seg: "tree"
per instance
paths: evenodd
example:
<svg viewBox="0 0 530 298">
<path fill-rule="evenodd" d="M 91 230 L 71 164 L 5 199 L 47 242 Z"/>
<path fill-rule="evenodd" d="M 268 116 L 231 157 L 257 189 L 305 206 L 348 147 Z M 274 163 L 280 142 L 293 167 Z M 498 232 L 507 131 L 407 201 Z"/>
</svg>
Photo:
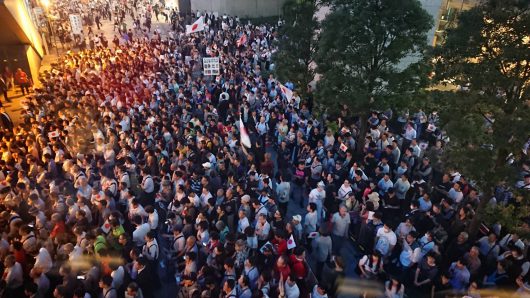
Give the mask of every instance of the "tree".
<svg viewBox="0 0 530 298">
<path fill-rule="evenodd" d="M 322 24 L 319 47 L 316 57 L 318 73 L 322 75 L 318 83 L 318 100 L 329 107 L 336 103 L 347 105 L 360 120 L 360 135 L 358 149 L 362 150 L 367 127 L 367 118 L 370 110 L 387 108 L 398 102 L 403 102 L 417 91 L 425 81 L 418 73 L 419 63 L 413 63 L 407 68 L 399 67 L 404 58 L 416 56 L 420 59 L 427 45 L 427 32 L 432 26 L 432 19 L 417 0 L 328 0 L 323 2 L 331 7 L 331 11 Z"/>
<path fill-rule="evenodd" d="M 522 151 L 523 145 L 528 141 L 530 129 L 530 112 L 529 108 L 530 72 L 529 50 L 530 42 L 530 12 L 529 1 L 507 0 L 490 0 L 461 14 L 457 27 L 448 31 L 445 44 L 434 52 L 436 61 L 435 68 L 437 82 L 452 82 L 461 86 L 466 86 L 466 90 L 454 93 L 439 93 L 438 104 L 443 105 L 441 117 L 450 140 L 446 153 L 447 164 L 472 179 L 483 194 L 470 228 L 470 233 L 476 236 L 480 222 L 484 220 L 486 215 L 498 214 L 497 219 L 508 218 L 507 214 L 513 213 L 514 219 L 520 222 L 523 216 L 528 216 L 528 208 L 521 209 L 499 205 L 496 212 L 487 212 L 488 203 L 498 185 L 503 184 L 513 186 L 516 179 L 517 165 L 528 157 Z M 527 191 L 515 204 L 525 205 L 530 203 Z"/>
<path fill-rule="evenodd" d="M 283 82 L 288 81 L 292 82 L 298 87 L 301 94 L 305 95 L 307 85 L 314 79 L 314 68 L 312 65 L 317 44 L 316 36 L 319 25 L 315 15 L 318 9 L 317 0 L 288 0 L 283 7 L 283 16 L 286 23 L 280 28 L 279 36 L 281 36 L 278 46 L 280 48 L 273 58 L 276 64 L 275 73 L 278 79 Z"/>
</svg>

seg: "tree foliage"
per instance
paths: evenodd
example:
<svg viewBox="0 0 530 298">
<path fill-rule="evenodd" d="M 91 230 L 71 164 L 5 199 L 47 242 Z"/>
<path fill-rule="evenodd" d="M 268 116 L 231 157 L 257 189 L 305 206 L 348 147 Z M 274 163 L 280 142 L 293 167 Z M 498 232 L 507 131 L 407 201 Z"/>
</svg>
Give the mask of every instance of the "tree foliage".
<svg viewBox="0 0 530 298">
<path fill-rule="evenodd" d="M 314 68 L 312 65 L 317 44 L 316 36 L 319 25 L 315 15 L 318 9 L 317 0 L 289 0 L 284 4 L 283 11 L 283 16 L 285 23 L 280 29 L 279 49 L 274 58 L 276 64 L 275 73 L 279 80 L 283 82 L 288 81 L 292 81 L 303 95 L 306 90 L 306 86 L 314 79 Z"/>
<path fill-rule="evenodd" d="M 450 138 L 450 143 L 446 151 L 446 163 L 472 179 L 484 194 L 470 232 L 476 232 L 479 221 L 489 214 L 499 214 L 498 219 L 507 218 L 506 214 L 513 214 L 513 210 L 497 207 L 493 213 L 486 210 L 487 203 L 494 193 L 494 188 L 503 182 L 512 186 L 515 182 L 517 164 L 527 157 L 522 152 L 523 145 L 528 141 L 530 129 L 530 111 L 528 106 L 530 82 L 530 39 L 530 12 L 529 1 L 505 0 L 490 0 L 461 14 L 457 27 L 449 31 L 444 45 L 435 51 L 435 78 L 437 82 L 451 82 L 468 87 L 469 91 L 442 93 L 433 93 L 432 97 L 442 114 L 443 127 Z M 530 213 L 514 216 L 515 221 Z"/>
<path fill-rule="evenodd" d="M 356 115 L 364 117 L 370 110 L 386 108 L 397 102 L 404 102 L 403 97 L 408 97 L 426 82 L 420 74 L 420 64 L 415 63 L 404 69 L 398 67 L 404 58 L 414 56 L 421 57 L 427 45 L 427 32 L 432 26 L 432 19 L 417 0 L 355 0 L 351 1 L 329 0 L 324 2 L 331 6 L 331 12 L 323 22 L 318 52 L 316 57 L 318 73 L 322 75 L 318 84 L 319 94 L 318 99 L 328 107 L 333 103 L 347 104 Z M 362 123 L 361 132 L 366 124 Z"/>
</svg>

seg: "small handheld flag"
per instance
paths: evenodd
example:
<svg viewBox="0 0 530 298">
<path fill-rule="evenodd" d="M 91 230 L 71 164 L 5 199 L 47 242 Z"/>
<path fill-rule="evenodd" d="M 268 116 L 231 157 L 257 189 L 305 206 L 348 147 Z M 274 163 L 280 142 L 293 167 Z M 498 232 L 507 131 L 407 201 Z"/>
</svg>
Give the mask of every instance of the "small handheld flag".
<svg viewBox="0 0 530 298">
<path fill-rule="evenodd" d="M 240 138 L 241 144 L 248 148 L 251 148 L 251 142 L 249 136 L 242 120 L 240 116 L 239 122 Z"/>
</svg>

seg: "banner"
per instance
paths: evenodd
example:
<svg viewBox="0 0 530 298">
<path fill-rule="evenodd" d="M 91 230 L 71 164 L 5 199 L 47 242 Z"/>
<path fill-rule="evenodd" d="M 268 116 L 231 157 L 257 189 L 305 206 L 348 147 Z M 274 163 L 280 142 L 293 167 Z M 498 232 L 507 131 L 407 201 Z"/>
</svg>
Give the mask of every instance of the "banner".
<svg viewBox="0 0 530 298">
<path fill-rule="evenodd" d="M 83 30 L 82 21 L 80 15 L 71 14 L 69 17 L 71 25 L 71 30 L 73 34 L 81 35 Z"/>
<path fill-rule="evenodd" d="M 203 58 L 203 67 L 204 75 L 219 75 L 220 73 L 219 57 L 209 57 L 207 58 Z"/>
</svg>

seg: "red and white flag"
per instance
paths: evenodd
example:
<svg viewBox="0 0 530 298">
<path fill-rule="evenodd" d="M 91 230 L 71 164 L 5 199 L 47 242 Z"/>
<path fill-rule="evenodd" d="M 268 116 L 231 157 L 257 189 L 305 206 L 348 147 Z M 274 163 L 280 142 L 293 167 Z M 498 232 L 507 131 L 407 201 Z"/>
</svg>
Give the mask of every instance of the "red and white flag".
<svg viewBox="0 0 530 298">
<path fill-rule="evenodd" d="M 288 88 L 282 84 L 280 83 L 279 82 L 279 86 L 281 90 L 281 91 L 286 97 L 289 102 L 292 99 L 293 95 L 293 91 Z"/>
<path fill-rule="evenodd" d="M 186 25 L 186 34 L 189 34 L 199 32 L 204 30 L 206 26 L 205 22 L 204 24 L 204 19 L 202 16 L 191 25 Z"/>
<path fill-rule="evenodd" d="M 251 148 L 251 142 L 247 131 L 241 118 L 241 116 L 239 122 L 240 137 L 240 141 L 245 147 L 250 148 Z"/>
<path fill-rule="evenodd" d="M 296 245 L 293 235 L 291 235 L 287 242 L 287 247 L 288 249 L 292 249 L 296 247 Z"/>
<path fill-rule="evenodd" d="M 346 152 L 348 149 L 348 147 L 343 143 L 341 143 L 340 148 L 343 152 Z"/>
<path fill-rule="evenodd" d="M 236 43 L 238 48 L 239 47 L 247 43 L 247 36 L 245 32 L 237 41 Z"/>
</svg>

